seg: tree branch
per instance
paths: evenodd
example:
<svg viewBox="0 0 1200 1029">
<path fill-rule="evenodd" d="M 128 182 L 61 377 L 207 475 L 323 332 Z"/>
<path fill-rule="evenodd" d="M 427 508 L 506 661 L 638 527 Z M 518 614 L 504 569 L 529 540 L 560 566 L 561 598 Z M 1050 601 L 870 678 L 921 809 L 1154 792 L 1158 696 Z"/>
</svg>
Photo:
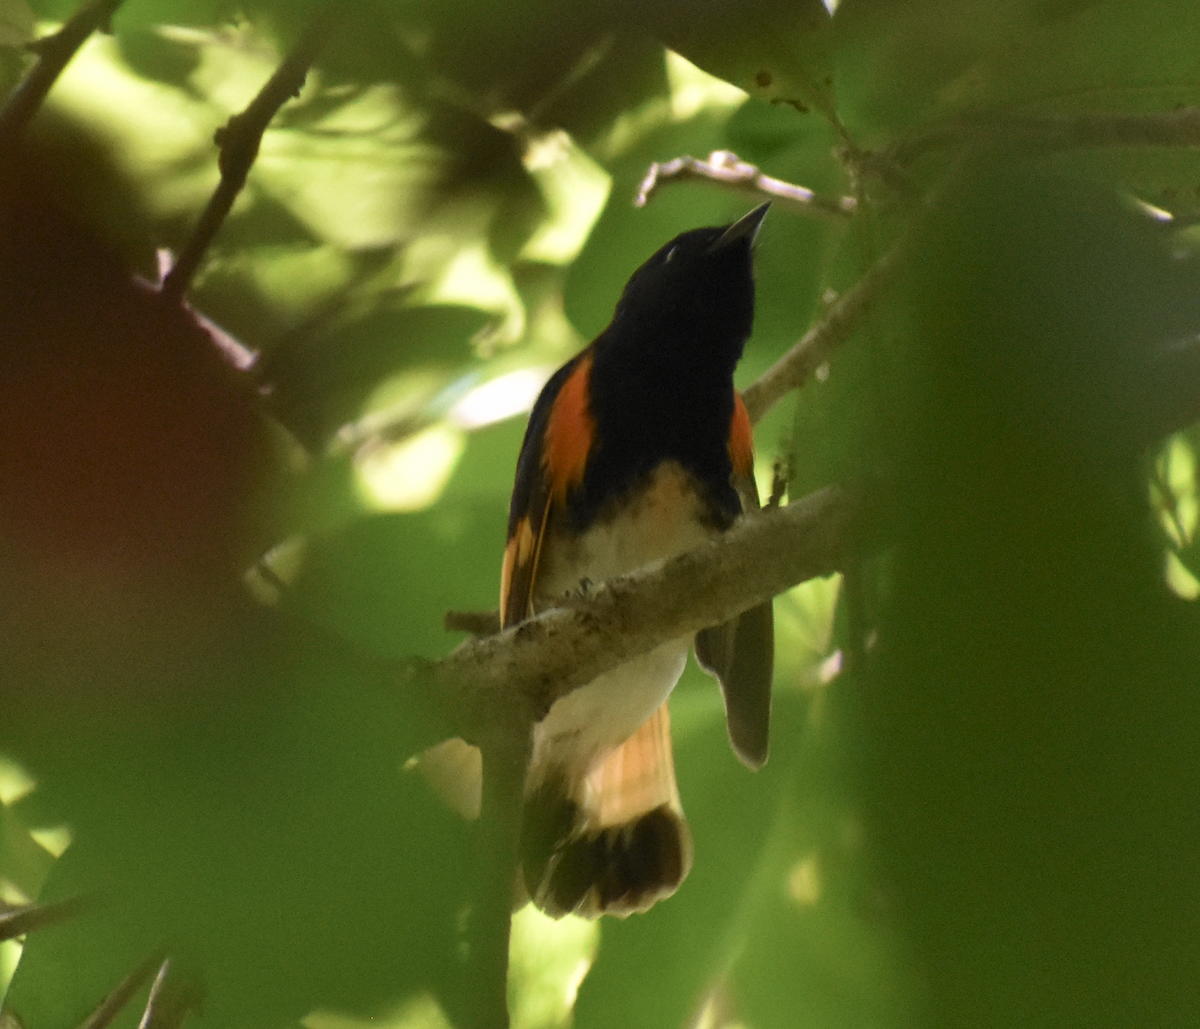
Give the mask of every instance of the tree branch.
<svg viewBox="0 0 1200 1029">
<path fill-rule="evenodd" d="M 564 598 L 562 605 L 499 633 L 496 613 L 448 612 L 445 627 L 479 633 L 441 661 L 412 663 L 407 668 L 407 685 L 441 708 L 446 722 L 483 751 L 484 789 L 478 843 L 486 853 L 474 907 L 476 922 L 470 940 L 468 1025 L 507 1026 L 502 984 L 506 981 L 510 907 L 531 729 L 559 698 L 609 670 L 665 642 L 726 621 L 802 581 L 845 567 L 877 543 L 891 491 L 879 477 L 847 485 L 829 487 L 782 508 L 775 505 L 740 522 L 717 540 L 666 562 L 605 583 L 583 598 Z M 898 246 L 829 309 L 824 318 L 743 396 L 755 421 L 787 392 L 801 385 L 833 348 L 849 336 L 894 277 L 901 258 Z M 643 205 L 662 179 L 697 177 L 772 196 L 811 212 L 846 218 L 856 209 L 853 198 L 818 198 L 812 191 L 767 176 L 729 152 L 714 152 L 706 163 L 687 157 L 652 166 L 640 189 L 637 203 Z"/>
<path fill-rule="evenodd" d="M 712 151 L 706 161 L 685 155 L 665 162 L 653 162 L 640 185 L 634 204 L 639 207 L 644 206 L 664 181 L 701 180 L 710 181 L 761 197 L 771 198 L 806 213 L 839 218 L 849 217 L 855 212 L 857 204 L 855 198 L 848 196 L 829 197 L 819 195 L 810 189 L 763 174 L 756 166 L 740 159 L 735 152 Z"/>
<path fill-rule="evenodd" d="M 466 1003 L 466 1025 L 490 1029 L 505 1029 L 509 1025 L 507 1005 L 507 977 L 514 889 L 517 875 L 525 777 L 531 753 L 532 739 L 531 724 L 493 713 L 489 743 L 484 743 L 481 815 L 475 842 L 475 892 L 471 908 L 464 975 L 460 995 Z"/>
<path fill-rule="evenodd" d="M 608 582 L 584 598 L 565 599 L 565 604 L 493 636 L 468 640 L 441 661 L 409 666 L 410 688 L 421 690 L 445 708 L 470 742 L 487 741 L 495 730 L 496 712 L 503 710 L 530 724 L 542 719 L 554 701 L 600 674 L 664 642 L 725 621 L 803 581 L 838 570 L 879 543 L 890 491 L 881 479 L 873 478 L 852 484 L 830 486 L 785 506 L 746 518 L 716 540 L 670 561 Z"/>
<path fill-rule="evenodd" d="M 0 913 L 0 941 L 6 941 L 75 917 L 86 905 L 80 897 L 63 901 L 43 904 L 34 904 L 14 907 Z"/>
<path fill-rule="evenodd" d="M 787 393 L 800 387 L 829 356 L 833 350 L 851 336 L 874 304 L 893 282 L 904 259 L 905 246 L 901 242 L 876 263 L 853 287 L 842 294 L 829 308 L 823 317 L 785 354 L 741 394 L 752 422 L 756 422 Z"/>
<path fill-rule="evenodd" d="M 202 259 L 244 185 L 258 153 L 263 134 L 271 120 L 286 101 L 299 94 L 309 69 L 329 31 L 336 4 L 331 2 L 318 13 L 297 43 L 245 110 L 231 118 L 213 137 L 220 150 L 218 161 L 221 178 L 186 246 L 162 281 L 161 292 L 168 299 L 179 300 L 186 294 Z"/>
<path fill-rule="evenodd" d="M 163 963 L 165 956 L 163 952 L 157 951 L 148 956 L 116 986 L 86 1020 L 81 1024 L 80 1029 L 106 1029 L 138 991 Z"/>
<path fill-rule="evenodd" d="M 857 283 L 832 304 L 824 316 L 785 354 L 741 394 L 752 423 L 756 423 L 789 391 L 800 388 L 837 347 L 851 336 L 876 301 L 892 283 L 904 259 L 904 244 L 902 240 Z M 484 611 L 447 611 L 444 616 L 444 628 L 448 631 L 466 632 L 478 637 L 492 636 L 500 632 L 500 617 L 497 608 Z M 771 506 L 779 506 L 777 497 Z"/>
<path fill-rule="evenodd" d="M 107 25 L 122 0 L 87 0 L 57 33 L 31 44 L 39 56 L 36 64 L 12 92 L 0 113 L 0 154 L 5 162 L 12 162 L 25 130 L 59 76 L 81 46 L 94 31 Z"/>
</svg>

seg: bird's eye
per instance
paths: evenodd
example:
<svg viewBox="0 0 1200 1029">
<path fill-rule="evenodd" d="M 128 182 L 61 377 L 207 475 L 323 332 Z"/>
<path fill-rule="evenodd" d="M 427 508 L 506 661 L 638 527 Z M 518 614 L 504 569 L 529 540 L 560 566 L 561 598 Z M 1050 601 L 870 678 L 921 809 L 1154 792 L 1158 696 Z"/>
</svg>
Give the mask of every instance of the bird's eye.
<svg viewBox="0 0 1200 1029">
<path fill-rule="evenodd" d="M 667 252 L 664 258 L 664 263 L 668 263 L 672 261 L 679 247 L 673 245 Z"/>
</svg>

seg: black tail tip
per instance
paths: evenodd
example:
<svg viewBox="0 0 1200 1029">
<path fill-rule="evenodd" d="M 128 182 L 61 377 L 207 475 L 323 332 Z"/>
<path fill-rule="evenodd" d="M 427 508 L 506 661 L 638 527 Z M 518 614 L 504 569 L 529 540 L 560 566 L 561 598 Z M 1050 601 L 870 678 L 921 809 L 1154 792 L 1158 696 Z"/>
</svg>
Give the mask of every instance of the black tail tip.
<svg viewBox="0 0 1200 1029">
<path fill-rule="evenodd" d="M 580 830 L 562 843 L 547 865 L 540 883 L 526 882 L 530 893 L 538 907 L 555 918 L 570 913 L 593 918 L 605 913 L 622 917 L 642 911 L 675 892 L 690 870 L 692 850 L 690 829 L 680 813 L 664 804 L 623 825 Z"/>
</svg>

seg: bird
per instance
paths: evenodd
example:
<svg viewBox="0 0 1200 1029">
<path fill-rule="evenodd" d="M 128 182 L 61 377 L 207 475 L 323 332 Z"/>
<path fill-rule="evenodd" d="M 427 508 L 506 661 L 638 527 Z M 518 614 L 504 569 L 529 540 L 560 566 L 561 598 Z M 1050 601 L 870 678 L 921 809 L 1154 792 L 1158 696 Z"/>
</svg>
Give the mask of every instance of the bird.
<svg viewBox="0 0 1200 1029">
<path fill-rule="evenodd" d="M 507 628 L 615 576 L 679 554 L 719 535 L 759 505 L 750 420 L 732 379 L 754 320 L 753 250 L 770 203 L 763 203 L 731 224 L 684 231 L 652 255 L 629 278 L 608 327 L 549 379 L 533 406 L 517 463 L 501 577 L 500 623 Z M 534 729 L 522 813 L 519 878 L 526 896 L 547 915 L 629 916 L 674 893 L 691 869 L 692 841 L 676 782 L 667 703 L 693 645 L 700 665 L 721 682 L 730 741 L 737 758 L 754 771 L 767 760 L 773 656 L 773 612 L 769 601 L 720 626 L 662 644 L 558 699 Z"/>
</svg>

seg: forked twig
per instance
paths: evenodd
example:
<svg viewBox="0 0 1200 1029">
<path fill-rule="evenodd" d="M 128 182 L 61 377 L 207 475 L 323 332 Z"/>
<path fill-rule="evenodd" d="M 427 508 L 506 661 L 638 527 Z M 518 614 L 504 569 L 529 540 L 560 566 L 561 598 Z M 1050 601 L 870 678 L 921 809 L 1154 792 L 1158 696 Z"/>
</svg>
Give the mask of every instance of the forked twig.
<svg viewBox="0 0 1200 1029">
<path fill-rule="evenodd" d="M 653 162 L 640 185 L 635 201 L 636 206 L 644 206 L 663 181 L 697 179 L 714 182 L 759 196 L 769 197 L 810 214 L 842 218 L 852 216 L 857 206 L 855 198 L 848 196 L 829 197 L 820 195 L 808 188 L 763 174 L 758 167 L 743 160 L 731 151 L 712 151 L 706 161 L 685 155 L 665 162 Z"/>
<path fill-rule="evenodd" d="M 220 149 L 218 161 L 221 178 L 187 244 L 161 283 L 162 296 L 179 301 L 187 292 L 203 258 L 245 184 L 260 148 L 262 137 L 271 120 L 287 100 L 297 95 L 304 84 L 307 74 L 329 31 L 336 4 L 331 2 L 320 11 L 281 64 L 244 111 L 235 115 L 215 134 L 214 141 Z"/>
</svg>

